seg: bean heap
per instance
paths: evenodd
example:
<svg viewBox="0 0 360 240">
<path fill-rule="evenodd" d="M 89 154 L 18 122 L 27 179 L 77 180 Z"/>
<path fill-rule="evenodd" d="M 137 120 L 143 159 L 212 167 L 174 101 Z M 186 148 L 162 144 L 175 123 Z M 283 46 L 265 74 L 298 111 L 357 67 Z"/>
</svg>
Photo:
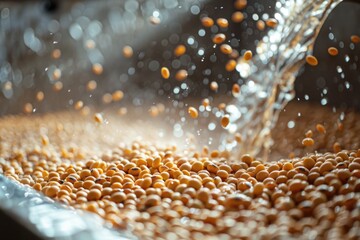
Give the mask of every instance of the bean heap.
<svg viewBox="0 0 360 240">
<path fill-rule="evenodd" d="M 118 228 L 129 228 L 142 239 L 197 239 L 206 237 L 212 239 L 288 238 L 347 239 L 358 239 L 360 235 L 360 149 L 356 151 L 343 150 L 337 153 L 309 154 L 300 158 L 282 159 L 276 162 L 264 163 L 248 155 L 243 155 L 239 161 L 230 161 L 226 153 L 216 151 L 210 152 L 205 147 L 203 151 L 190 154 L 178 153 L 175 147 L 159 148 L 135 142 L 129 147 L 119 147 L 114 149 L 111 154 L 81 160 L 62 153 L 48 154 L 40 148 L 17 152 L 6 159 L 1 159 L 0 172 L 9 178 L 29 186 L 62 203 L 98 214 Z"/>
</svg>

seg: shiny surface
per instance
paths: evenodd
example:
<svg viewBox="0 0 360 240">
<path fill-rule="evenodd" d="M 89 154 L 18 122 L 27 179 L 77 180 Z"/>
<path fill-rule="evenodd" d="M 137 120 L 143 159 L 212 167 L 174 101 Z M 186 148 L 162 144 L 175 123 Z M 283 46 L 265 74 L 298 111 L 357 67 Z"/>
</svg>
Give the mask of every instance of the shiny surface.
<svg viewBox="0 0 360 240">
<path fill-rule="evenodd" d="M 117 239 L 121 240 L 132 239 L 137 239 L 128 233 L 108 228 L 102 219 L 94 214 L 72 209 L 68 207 L 62 206 L 32 189 L 23 185 L 18 184 L 0 175 L 0 208 L 11 216 L 16 218 L 20 222 L 37 235 L 44 239 L 65 239 L 69 240 L 73 239 L 79 240 L 83 239 L 94 240 Z M 5 159 L 0 159 L 1 162 Z"/>
</svg>

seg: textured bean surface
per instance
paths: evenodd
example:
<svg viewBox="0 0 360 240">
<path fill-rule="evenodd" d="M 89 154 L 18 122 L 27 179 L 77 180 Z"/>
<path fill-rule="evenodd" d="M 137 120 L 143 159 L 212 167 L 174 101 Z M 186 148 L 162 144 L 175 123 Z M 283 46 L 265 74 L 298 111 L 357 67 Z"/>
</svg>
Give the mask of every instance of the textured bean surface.
<svg viewBox="0 0 360 240">
<path fill-rule="evenodd" d="M 159 138 L 156 130 L 160 128 L 156 120 L 146 120 L 128 121 L 126 117 L 105 113 L 103 123 L 95 122 L 91 115 L 83 116 L 78 113 L 60 113 L 27 117 L 8 117 L 1 119 L 0 172 L 11 179 L 29 186 L 62 203 L 92 212 L 104 218 L 116 228 L 128 228 L 142 239 L 250 239 L 254 238 L 285 239 L 330 239 L 358 239 L 360 231 L 360 169 L 359 128 L 355 120 L 360 118 L 354 113 L 347 114 L 339 129 L 337 121 L 339 115 L 319 109 L 319 116 L 306 114 L 307 107 L 292 105 L 281 117 L 274 133 L 275 146 L 272 155 L 277 161 L 265 163 L 247 154 L 234 159 L 229 159 L 229 154 L 205 148 L 198 152 L 194 149 L 169 146 L 171 138 Z M 313 146 L 304 147 L 301 142 L 312 129 Z M 293 128 L 289 128 L 288 123 L 300 111 L 302 115 Z M 341 147 L 333 153 L 335 141 Z M 140 135 L 150 143 L 141 140 L 135 141 Z M 292 152 L 293 158 L 283 157 Z M 325 130 L 316 125 L 321 123 Z M 312 153 L 317 149 L 322 153 Z"/>
</svg>

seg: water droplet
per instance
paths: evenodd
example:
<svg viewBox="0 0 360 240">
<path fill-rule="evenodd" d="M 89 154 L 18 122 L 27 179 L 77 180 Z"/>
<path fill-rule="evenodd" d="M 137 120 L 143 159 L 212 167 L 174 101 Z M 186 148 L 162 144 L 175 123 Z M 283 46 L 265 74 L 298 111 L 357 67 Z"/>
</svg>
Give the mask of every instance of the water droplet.
<svg viewBox="0 0 360 240">
<path fill-rule="evenodd" d="M 325 106 L 325 104 L 326 106 L 328 102 L 327 98 L 323 98 L 322 100 L 321 98 L 321 105 Z"/>
<path fill-rule="evenodd" d="M 290 121 L 287 123 L 287 127 L 290 129 L 294 128 L 295 126 L 295 122 L 294 121 Z"/>
<path fill-rule="evenodd" d="M 209 131 L 212 131 L 216 129 L 216 124 L 212 122 L 210 123 L 209 123 L 208 127 Z"/>
</svg>

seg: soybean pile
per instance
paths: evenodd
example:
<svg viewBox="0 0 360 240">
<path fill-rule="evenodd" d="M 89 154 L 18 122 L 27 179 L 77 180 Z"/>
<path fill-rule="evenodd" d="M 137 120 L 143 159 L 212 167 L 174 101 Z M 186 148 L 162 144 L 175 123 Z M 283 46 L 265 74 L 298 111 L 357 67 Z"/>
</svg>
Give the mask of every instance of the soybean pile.
<svg viewBox="0 0 360 240">
<path fill-rule="evenodd" d="M 130 230 L 141 239 L 251 239 L 256 238 L 285 239 L 358 239 L 360 231 L 360 149 L 347 150 L 359 142 L 356 137 L 360 131 L 355 123 L 360 119 L 355 113 L 339 126 L 335 114 L 329 111 L 329 118 L 322 122 L 323 130 L 317 125 L 325 113 L 319 107 L 317 118 L 306 118 L 292 129 L 283 130 L 301 107 L 291 105 L 274 129 L 282 130 L 277 135 L 274 131 L 275 148 L 285 156 L 289 153 L 291 158 L 272 156 L 275 161 L 267 162 L 246 154 L 237 158 L 226 152 L 221 152 L 204 147 L 201 151 L 189 148 L 183 149 L 179 146 L 166 146 L 166 142 L 155 145 L 156 138 L 151 129 L 156 129 L 155 120 L 151 121 L 153 128 L 148 127 L 151 122 L 117 121 L 118 115 L 105 114 L 108 124 L 100 123 L 97 114 L 85 116 L 75 112 L 27 116 L 9 116 L 1 119 L 1 143 L 0 172 L 9 178 L 26 185 L 63 204 L 94 213 L 104 218 L 116 228 Z M 147 142 L 143 140 L 133 141 L 138 132 L 131 133 L 131 124 L 136 125 L 140 132 L 148 132 Z M 309 136 L 312 131 L 313 146 L 303 146 L 302 141 Z M 328 142 L 335 137 L 335 141 L 326 147 L 320 143 L 325 135 Z M 123 129 L 127 126 L 128 131 L 117 132 L 113 129 Z M 284 148 L 285 143 L 292 144 L 292 148 Z M 284 137 L 284 133 L 292 133 L 290 138 Z M 315 146 L 324 149 L 316 153 Z M 333 148 L 335 142 L 342 147 Z M 290 109 L 296 109 L 291 115 Z"/>
</svg>

